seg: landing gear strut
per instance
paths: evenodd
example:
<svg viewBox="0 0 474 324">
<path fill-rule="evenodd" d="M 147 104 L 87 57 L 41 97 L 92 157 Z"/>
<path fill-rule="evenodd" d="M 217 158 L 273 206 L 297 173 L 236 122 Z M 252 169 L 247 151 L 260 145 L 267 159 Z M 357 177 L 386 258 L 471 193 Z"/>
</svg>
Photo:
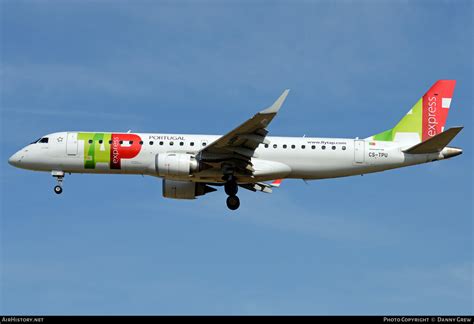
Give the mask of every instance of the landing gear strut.
<svg viewBox="0 0 474 324">
<path fill-rule="evenodd" d="M 52 176 L 56 178 L 57 182 L 57 184 L 54 188 L 54 192 L 57 194 L 61 194 L 63 191 L 62 187 L 62 183 L 64 179 L 64 174 L 66 174 L 62 171 L 52 171 Z"/>
<path fill-rule="evenodd" d="M 240 205 L 240 201 L 238 197 L 236 195 L 238 191 L 238 187 L 237 182 L 234 176 L 232 175 L 228 175 L 225 180 L 226 180 L 224 187 L 226 194 L 229 196 L 226 201 L 227 206 L 230 210 L 234 210 L 238 209 Z"/>
</svg>

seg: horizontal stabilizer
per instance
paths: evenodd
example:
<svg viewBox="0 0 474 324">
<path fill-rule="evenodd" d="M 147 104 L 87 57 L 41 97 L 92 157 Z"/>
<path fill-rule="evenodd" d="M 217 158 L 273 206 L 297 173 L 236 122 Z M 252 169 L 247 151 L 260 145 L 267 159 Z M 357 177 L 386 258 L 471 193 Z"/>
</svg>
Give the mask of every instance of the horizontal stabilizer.
<svg viewBox="0 0 474 324">
<path fill-rule="evenodd" d="M 278 187 L 276 188 L 280 187 L 281 183 L 282 183 L 282 179 L 276 179 L 278 180 L 274 180 L 270 185 L 272 187 Z"/>
<path fill-rule="evenodd" d="M 278 188 L 280 185 L 282 181 L 281 179 L 277 179 L 271 183 L 260 182 L 249 184 L 240 184 L 238 185 L 253 192 L 260 191 L 267 193 L 272 193 L 272 188 Z"/>
<path fill-rule="evenodd" d="M 436 153 L 442 151 L 463 128 L 462 126 L 460 127 L 454 127 L 449 129 L 430 138 L 425 141 L 420 143 L 403 151 L 406 153 L 413 154 L 421 154 Z"/>
</svg>

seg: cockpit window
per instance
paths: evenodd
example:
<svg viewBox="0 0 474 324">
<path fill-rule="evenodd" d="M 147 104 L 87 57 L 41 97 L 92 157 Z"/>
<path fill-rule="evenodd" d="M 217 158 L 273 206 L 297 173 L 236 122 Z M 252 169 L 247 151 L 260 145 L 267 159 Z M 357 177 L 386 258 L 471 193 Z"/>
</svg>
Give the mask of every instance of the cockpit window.
<svg viewBox="0 0 474 324">
<path fill-rule="evenodd" d="M 41 138 L 40 138 L 36 140 L 30 143 L 30 144 L 34 144 L 38 142 Z"/>
<path fill-rule="evenodd" d="M 49 139 L 46 137 L 42 138 L 39 140 L 39 143 L 48 143 Z"/>
</svg>

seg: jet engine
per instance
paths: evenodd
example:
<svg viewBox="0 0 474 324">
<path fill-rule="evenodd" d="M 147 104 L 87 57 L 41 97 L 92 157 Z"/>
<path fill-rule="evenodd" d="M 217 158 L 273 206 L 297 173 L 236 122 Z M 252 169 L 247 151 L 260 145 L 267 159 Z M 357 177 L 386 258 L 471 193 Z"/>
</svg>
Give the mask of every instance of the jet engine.
<svg viewBox="0 0 474 324">
<path fill-rule="evenodd" d="M 190 154 L 182 153 L 162 153 L 156 155 L 155 160 L 155 169 L 158 176 L 163 177 L 184 177 L 192 175 L 195 172 L 199 171 L 199 163 L 196 159 L 194 155 Z"/>
<path fill-rule="evenodd" d="M 163 179 L 163 197 L 167 198 L 178 199 L 194 199 L 198 196 L 202 196 L 210 192 L 216 191 L 216 189 L 206 185 L 202 183 L 197 183 L 189 181 L 181 181 L 169 180 Z"/>
</svg>

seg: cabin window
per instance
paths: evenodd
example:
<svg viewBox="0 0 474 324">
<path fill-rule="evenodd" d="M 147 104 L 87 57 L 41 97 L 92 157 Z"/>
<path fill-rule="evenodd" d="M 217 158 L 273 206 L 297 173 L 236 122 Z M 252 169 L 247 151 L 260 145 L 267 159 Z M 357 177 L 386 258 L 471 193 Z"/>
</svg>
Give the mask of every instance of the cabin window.
<svg viewBox="0 0 474 324">
<path fill-rule="evenodd" d="M 129 141 L 129 144 L 132 145 L 133 143 L 133 141 Z"/>
<path fill-rule="evenodd" d="M 320 148 L 323 150 L 327 149 L 326 148 L 326 146 L 324 145 Z"/>
<path fill-rule="evenodd" d="M 332 146 L 332 150 L 335 150 L 336 148 L 336 146 Z"/>
<path fill-rule="evenodd" d="M 313 145 L 312 144 L 311 149 L 315 150 L 313 149 L 316 149 L 316 147 L 317 146 Z"/>
<path fill-rule="evenodd" d="M 302 144 L 301 149 L 305 149 L 305 145 L 303 145 Z"/>
<path fill-rule="evenodd" d="M 108 143 L 111 144 L 112 144 L 112 140 L 109 140 Z"/>
<path fill-rule="evenodd" d="M 208 143 L 204 142 L 203 141 L 202 146 L 206 146 L 207 144 Z"/>
<path fill-rule="evenodd" d="M 103 140 L 99 140 L 98 143 L 101 144 L 103 143 Z"/>
<path fill-rule="evenodd" d="M 160 140 L 159 145 L 163 146 L 161 145 L 164 145 L 164 143 L 165 142 L 161 141 Z"/>
<path fill-rule="evenodd" d="M 140 141 L 139 144 L 142 145 L 143 145 L 143 141 Z"/>
<path fill-rule="evenodd" d="M 123 143 L 122 139 L 121 141 L 118 142 L 122 145 Z"/>
<path fill-rule="evenodd" d="M 194 142 L 190 142 L 190 146 L 194 146 Z"/>
<path fill-rule="evenodd" d="M 155 142 L 151 141 L 150 140 L 149 145 L 153 145 L 154 143 Z"/>
<path fill-rule="evenodd" d="M 180 142 L 179 145 L 182 146 L 184 145 L 184 142 Z"/>
<path fill-rule="evenodd" d="M 170 141 L 169 144 L 171 146 L 175 145 L 174 144 L 174 142 Z"/>
<path fill-rule="evenodd" d="M 346 150 L 346 146 L 342 146 L 342 150 Z"/>
<path fill-rule="evenodd" d="M 92 144 L 93 142 L 93 140 L 91 139 L 87 141 L 89 142 L 87 143 Z M 40 142 L 41 142 L 41 141 L 40 140 Z"/>
<path fill-rule="evenodd" d="M 291 145 L 291 148 L 294 149 L 295 149 L 296 146 L 295 145 Z"/>
<path fill-rule="evenodd" d="M 269 144 L 265 144 L 264 147 L 267 148 L 269 147 Z"/>
<path fill-rule="evenodd" d="M 277 144 L 274 144 L 273 147 L 274 148 L 276 149 L 277 148 Z"/>
<path fill-rule="evenodd" d="M 287 147 L 286 143 L 285 145 L 284 143 L 283 148 L 286 149 Z"/>
</svg>

